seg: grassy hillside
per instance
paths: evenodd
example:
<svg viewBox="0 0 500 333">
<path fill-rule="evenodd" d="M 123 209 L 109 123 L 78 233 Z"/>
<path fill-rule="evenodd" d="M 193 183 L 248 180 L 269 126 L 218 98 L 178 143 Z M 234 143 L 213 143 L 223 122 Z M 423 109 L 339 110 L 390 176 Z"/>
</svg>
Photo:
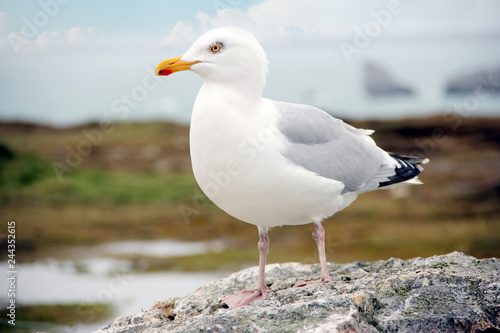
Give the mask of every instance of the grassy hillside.
<svg viewBox="0 0 500 333">
<path fill-rule="evenodd" d="M 66 129 L 57 129 L 26 124 L 0 123 L 0 208 L 1 232 L 5 234 L 7 227 L 6 221 L 16 220 L 19 260 L 28 260 L 59 251 L 61 246 L 95 244 L 113 240 L 173 238 L 186 240 L 223 239 L 228 248 L 225 252 L 191 257 L 187 259 L 149 260 L 150 269 L 210 269 L 257 262 L 257 231 L 255 227 L 233 219 L 209 202 L 196 185 L 189 165 L 188 128 L 166 123 L 138 123 L 114 124 L 112 128 L 103 128 L 96 124 Z M 500 256 L 500 119 L 435 118 L 378 122 L 350 122 L 356 126 L 375 129 L 374 138 L 383 149 L 402 154 L 417 154 L 431 159 L 421 177 L 424 185 L 362 194 L 356 202 L 324 223 L 327 234 L 328 260 L 339 262 L 385 259 L 391 257 L 406 258 L 444 253 L 456 250 L 479 257 Z M 275 228 L 270 232 L 271 246 L 268 262 L 299 261 L 310 263 L 317 261 L 311 225 Z"/>
</svg>

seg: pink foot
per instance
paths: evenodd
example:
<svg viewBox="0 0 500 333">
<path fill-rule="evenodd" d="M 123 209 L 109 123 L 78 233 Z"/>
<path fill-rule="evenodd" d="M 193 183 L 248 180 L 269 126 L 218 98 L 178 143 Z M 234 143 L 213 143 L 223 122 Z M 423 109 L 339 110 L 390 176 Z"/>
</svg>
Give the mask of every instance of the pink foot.
<svg viewBox="0 0 500 333">
<path fill-rule="evenodd" d="M 327 277 L 329 278 L 324 278 L 316 280 L 308 281 L 297 281 L 292 287 L 292 288 L 296 288 L 305 286 L 310 284 L 321 283 L 327 283 L 331 282 L 331 278 Z"/>
<path fill-rule="evenodd" d="M 231 308 L 236 308 L 247 305 L 252 302 L 258 300 L 266 298 L 267 296 L 265 292 L 264 293 L 260 290 L 257 289 L 251 290 L 246 289 L 239 292 L 234 293 L 234 294 L 227 297 L 220 301 L 220 303 L 225 303 Z"/>
</svg>

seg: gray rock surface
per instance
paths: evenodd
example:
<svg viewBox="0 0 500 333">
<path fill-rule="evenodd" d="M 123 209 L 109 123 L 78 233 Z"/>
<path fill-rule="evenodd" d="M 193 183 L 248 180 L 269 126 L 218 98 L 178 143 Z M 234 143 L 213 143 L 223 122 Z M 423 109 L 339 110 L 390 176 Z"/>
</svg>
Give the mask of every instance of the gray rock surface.
<svg viewBox="0 0 500 333">
<path fill-rule="evenodd" d="M 500 68 L 492 68 L 483 70 L 469 74 L 465 74 L 449 80 L 446 90 L 447 94 L 471 94 L 482 99 L 488 98 L 492 94 L 500 94 Z"/>
<path fill-rule="evenodd" d="M 364 86 L 367 93 L 372 96 L 398 96 L 402 95 L 406 96 L 410 96 L 414 93 L 412 88 L 404 84 L 399 82 L 384 68 L 380 65 L 372 62 L 365 63 L 365 75 Z"/>
<path fill-rule="evenodd" d="M 181 298 L 162 302 L 149 311 L 122 316 L 97 333 L 172 332 L 478 332 L 500 332 L 500 260 L 495 258 L 480 260 L 456 252 L 446 255 L 406 260 L 394 259 L 370 263 L 328 264 L 332 282 L 325 284 L 313 284 L 299 288 L 290 288 L 298 280 L 316 279 L 319 275 L 319 267 L 315 265 L 305 265 L 294 263 L 267 265 L 267 281 L 270 288 L 268 298 L 237 309 L 228 309 L 219 303 L 220 299 L 236 291 L 254 286 L 257 276 L 257 267 L 245 269 L 219 281 L 214 281 Z"/>
</svg>

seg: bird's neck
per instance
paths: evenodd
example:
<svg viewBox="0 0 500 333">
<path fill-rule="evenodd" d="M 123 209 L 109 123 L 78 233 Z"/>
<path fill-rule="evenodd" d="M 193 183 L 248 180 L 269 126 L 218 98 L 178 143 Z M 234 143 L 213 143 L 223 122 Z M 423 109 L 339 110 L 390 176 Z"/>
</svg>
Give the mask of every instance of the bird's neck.
<svg viewBox="0 0 500 333">
<path fill-rule="evenodd" d="M 262 95 L 263 85 L 258 84 L 254 81 L 250 83 L 244 81 L 228 84 L 223 82 L 211 81 L 206 81 L 200 91 L 200 95 L 203 95 L 205 100 L 209 100 L 214 104 L 218 104 L 223 103 L 227 105 L 232 105 L 238 109 L 250 111 L 253 108 L 244 106 L 255 106 L 261 103 L 262 99 Z"/>
<path fill-rule="evenodd" d="M 247 67 L 241 68 L 237 67 L 226 71 L 219 71 L 216 76 L 214 73 L 200 73 L 204 81 L 204 89 L 215 91 L 221 91 L 225 94 L 234 95 L 244 99 L 261 99 L 263 89 L 266 83 L 266 70 L 257 64 L 250 63 Z"/>
</svg>

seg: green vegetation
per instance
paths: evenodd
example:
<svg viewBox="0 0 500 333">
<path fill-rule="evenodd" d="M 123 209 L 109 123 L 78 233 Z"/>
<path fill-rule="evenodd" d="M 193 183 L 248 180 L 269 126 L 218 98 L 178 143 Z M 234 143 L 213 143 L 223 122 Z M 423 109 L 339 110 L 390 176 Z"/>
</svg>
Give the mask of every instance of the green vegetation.
<svg viewBox="0 0 500 333">
<path fill-rule="evenodd" d="M 4 241 L 8 221 L 16 220 L 16 262 L 20 263 L 48 257 L 64 257 L 66 246 L 93 245 L 111 241 L 169 239 L 192 241 L 217 239 L 224 241 L 224 251 L 178 258 L 128 257 L 137 271 L 194 271 L 223 270 L 232 271 L 258 263 L 257 234 L 255 226 L 237 221 L 213 205 L 200 191 L 189 167 L 188 128 L 164 123 L 145 124 L 115 124 L 113 131 L 102 136 L 80 160 L 69 154 L 89 141 L 88 133 L 96 133 L 97 125 L 65 129 L 58 129 L 22 124 L 0 124 L 0 221 L 0 242 Z M 460 251 L 482 258 L 500 255 L 500 137 L 500 119 L 462 119 L 459 127 L 438 118 L 384 122 L 353 123 L 358 127 L 375 129 L 374 138 L 382 148 L 402 154 L 420 153 L 432 159 L 421 176 L 424 185 L 363 194 L 349 207 L 325 222 L 327 259 L 332 262 L 368 261 L 398 257 L 404 259 Z M 72 304 L 16 307 L 16 331 L 66 331 L 66 326 L 35 326 L 39 323 L 70 326 L 80 323 L 98 322 L 109 318 L 112 309 L 106 304 Z M 311 236 L 313 225 L 277 227 L 271 231 L 268 263 L 294 261 L 310 264 L 318 264 L 316 245 Z M 421 307 L 439 306 L 439 299 L 429 297 L 419 299 Z M 388 293 L 401 296 L 407 295 L 411 287 L 392 288 Z M 173 319 L 171 304 L 159 304 L 168 319 Z M 432 132 L 437 128 L 444 130 L 445 137 L 433 138 Z M 477 292 L 477 281 L 470 281 L 470 294 Z M 13 328 L 0 321 L 0 331 Z M 408 309 L 418 315 L 419 307 Z"/>
<path fill-rule="evenodd" d="M 100 204 L 110 206 L 116 206 L 130 204 L 138 204 L 179 203 L 191 199 L 192 189 L 196 184 L 192 175 L 181 173 L 155 174 L 151 172 L 113 172 L 101 170 L 76 170 L 65 176 L 62 182 L 53 174 L 49 163 L 42 159 L 29 155 L 22 155 L 16 160 L 6 164 L 2 181 L 3 185 L 0 200 L 5 203 L 28 200 L 45 203 L 51 205 L 82 204 Z"/>
<path fill-rule="evenodd" d="M 107 304 L 96 303 L 94 304 L 75 304 L 40 305 L 32 306 L 20 306 L 16 307 L 15 327 L 9 324 L 0 323 L 0 330 L 24 332 L 30 332 L 37 328 L 37 331 L 41 329 L 49 331 L 59 331 L 57 326 L 52 327 L 46 324 L 72 326 L 83 323 L 88 324 L 107 320 L 112 314 L 112 308 Z M 0 317 L 7 318 L 7 310 L 0 310 Z M 62 332 L 64 327 L 60 327 Z"/>
<path fill-rule="evenodd" d="M 250 263 L 257 264 L 257 233 L 255 227 L 235 220 L 209 202 L 201 193 L 190 170 L 187 128 L 170 124 L 155 123 L 151 124 L 119 124 L 74 165 L 68 165 L 68 152 L 89 138 L 83 134 L 96 129 L 95 125 L 66 129 L 56 129 L 20 124 L 0 124 L 0 219 L 4 221 L 15 220 L 18 243 L 18 260 L 25 261 L 60 252 L 60 247 L 68 245 L 89 245 L 118 240 L 166 238 L 188 240 L 224 239 L 227 247 L 225 252 L 164 260 L 145 258 L 147 270 L 201 270 L 227 268 Z M 380 130 L 373 136 L 382 148 L 404 154 L 412 154 L 419 147 L 431 160 L 421 178 L 425 185 L 362 194 L 353 205 L 323 223 L 327 234 L 326 244 L 328 260 L 338 262 L 377 260 L 392 257 L 406 258 L 446 253 L 457 250 L 479 257 L 500 256 L 500 178 L 497 167 L 500 157 L 499 140 L 492 134 L 500 132 L 500 119 L 464 119 L 460 127 L 454 130 L 439 117 L 419 120 L 359 123 L 353 125 Z M 311 236 L 312 225 L 279 227 L 271 231 L 271 249 L 268 262 L 299 261 L 309 263 L 317 263 L 316 245 Z M 427 135 L 434 128 L 442 128 L 446 133 L 445 139 L 433 140 Z M 62 174 L 54 170 L 54 162 L 66 168 Z M 7 224 L 3 222 L 0 232 L 5 233 Z"/>
</svg>

